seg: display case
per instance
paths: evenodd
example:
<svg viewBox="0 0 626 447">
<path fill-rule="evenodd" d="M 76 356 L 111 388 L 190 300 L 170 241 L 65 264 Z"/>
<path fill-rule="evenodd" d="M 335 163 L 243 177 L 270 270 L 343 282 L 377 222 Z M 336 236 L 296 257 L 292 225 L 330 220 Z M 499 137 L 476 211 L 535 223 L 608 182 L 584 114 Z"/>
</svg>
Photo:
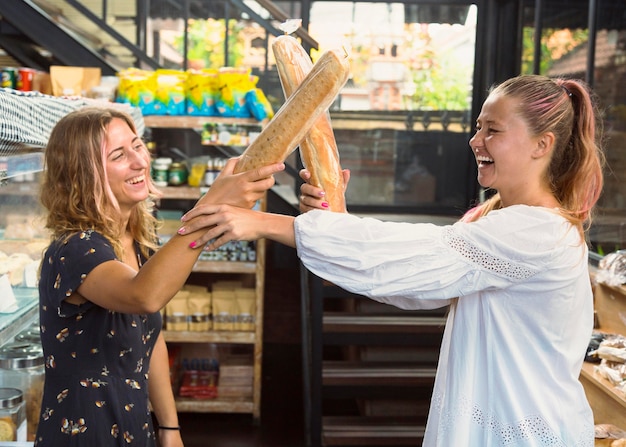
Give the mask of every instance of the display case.
<svg viewBox="0 0 626 447">
<path fill-rule="evenodd" d="M 47 239 L 41 218 L 40 208 L 38 202 L 38 180 L 42 157 L 40 152 L 6 151 L 0 158 L 0 340 L 0 346 L 11 340 L 13 336 L 37 319 L 37 272 L 43 249 L 47 244 Z"/>
<path fill-rule="evenodd" d="M 9 349 L 9 345 L 21 348 L 27 345 L 17 341 L 19 337 L 38 324 L 38 307 L 37 274 L 43 250 L 47 244 L 46 232 L 43 228 L 38 200 L 38 179 L 41 168 L 41 153 L 36 150 L 5 150 L 0 159 L 0 350 Z M 34 395 L 29 384 L 19 379 L 20 373 L 7 367 L 8 363 L 3 362 L 0 371 L 0 386 L 5 394 L 9 387 L 23 399 L 24 413 L 23 425 L 15 425 L 15 429 L 11 430 L 11 424 L 6 425 L 0 441 L 6 441 L 8 445 L 30 445 L 34 438 L 34 430 L 39 412 L 41 387 L 38 388 L 38 396 Z M 41 370 L 41 381 L 43 385 L 43 370 Z"/>
</svg>

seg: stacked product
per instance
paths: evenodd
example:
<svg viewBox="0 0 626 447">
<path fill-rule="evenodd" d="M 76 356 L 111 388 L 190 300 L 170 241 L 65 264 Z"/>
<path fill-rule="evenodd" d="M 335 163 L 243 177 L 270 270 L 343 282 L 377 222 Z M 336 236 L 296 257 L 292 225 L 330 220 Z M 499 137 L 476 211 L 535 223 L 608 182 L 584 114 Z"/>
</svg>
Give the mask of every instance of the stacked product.
<svg viewBox="0 0 626 447">
<path fill-rule="evenodd" d="M 240 282 L 221 281 L 213 284 L 212 291 L 212 303 L 213 329 L 217 331 L 254 331 L 256 319 L 256 295 L 254 289 L 243 287 Z"/>
</svg>

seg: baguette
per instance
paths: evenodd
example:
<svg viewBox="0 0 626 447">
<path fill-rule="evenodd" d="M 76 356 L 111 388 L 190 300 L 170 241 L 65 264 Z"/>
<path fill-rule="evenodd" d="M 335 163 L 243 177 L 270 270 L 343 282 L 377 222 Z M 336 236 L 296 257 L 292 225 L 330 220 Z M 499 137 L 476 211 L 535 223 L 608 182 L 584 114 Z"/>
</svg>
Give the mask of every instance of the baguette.
<svg viewBox="0 0 626 447">
<path fill-rule="evenodd" d="M 251 170 L 270 164 L 284 161 L 287 157 L 302 141 L 319 116 L 326 111 L 346 81 L 349 73 L 349 63 L 345 53 L 337 50 L 331 50 L 323 53 L 320 58 L 298 88 L 285 102 L 255 140 L 244 150 L 234 168 L 235 173 Z"/>
<path fill-rule="evenodd" d="M 326 194 L 325 198 L 331 211 L 346 212 L 345 196 L 344 192 L 345 188 L 338 150 L 328 111 L 324 111 L 318 118 L 304 139 L 299 146 L 300 155 L 304 166 L 311 174 L 310 183 L 324 190 Z M 293 36 L 283 35 L 276 38 L 272 46 L 278 72 L 285 98 L 289 98 L 295 91 L 313 67 L 312 61 L 302 46 Z"/>
</svg>

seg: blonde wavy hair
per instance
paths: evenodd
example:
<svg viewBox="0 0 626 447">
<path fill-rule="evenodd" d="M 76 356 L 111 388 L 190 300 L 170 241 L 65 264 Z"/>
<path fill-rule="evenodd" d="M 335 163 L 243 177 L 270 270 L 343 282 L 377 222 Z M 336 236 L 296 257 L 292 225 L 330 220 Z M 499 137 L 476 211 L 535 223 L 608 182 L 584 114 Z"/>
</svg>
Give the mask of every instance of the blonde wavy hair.
<svg viewBox="0 0 626 447">
<path fill-rule="evenodd" d="M 138 204 L 132 211 L 127 228 L 122 228 L 120 222 L 119 205 L 109 186 L 106 175 L 106 158 L 104 149 L 108 127 L 113 119 L 117 118 L 125 121 L 135 134 L 137 129 L 131 116 L 119 109 L 102 107 L 86 107 L 70 113 L 62 118 L 52 130 L 44 155 L 44 170 L 40 194 L 40 201 L 47 210 L 45 225 L 50 231 L 53 239 L 67 238 L 76 233 L 88 230 L 94 230 L 105 236 L 110 242 L 118 258 L 122 260 L 123 252 L 120 236 L 128 229 L 137 243 L 143 256 L 148 257 L 157 247 L 157 221 L 153 215 L 154 199 L 160 195 L 147 175 L 149 199 Z M 144 146 L 146 157 L 150 158 L 148 149 Z"/>
</svg>

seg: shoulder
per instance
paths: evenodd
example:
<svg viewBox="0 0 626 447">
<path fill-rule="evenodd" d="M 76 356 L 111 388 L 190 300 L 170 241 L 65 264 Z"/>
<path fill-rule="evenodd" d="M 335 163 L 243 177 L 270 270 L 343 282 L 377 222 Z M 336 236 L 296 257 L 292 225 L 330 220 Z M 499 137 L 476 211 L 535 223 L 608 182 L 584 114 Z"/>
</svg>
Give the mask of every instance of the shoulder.
<svg viewBox="0 0 626 447">
<path fill-rule="evenodd" d="M 113 249 L 107 238 L 101 234 L 94 231 L 83 231 L 62 237 L 52 242 L 47 251 L 41 266 L 41 273 L 39 285 L 40 289 L 40 297 L 47 300 L 54 308 L 58 308 L 64 300 L 77 290 L 91 271 L 100 264 L 117 259 Z M 73 315 L 76 311 L 65 309 L 58 315 Z"/>
<path fill-rule="evenodd" d="M 555 210 L 545 208 L 522 205 L 515 205 L 491 212 L 485 216 L 474 222 L 466 223 L 459 222 L 450 227 L 449 237 L 458 237 L 482 247 L 487 247 L 495 251 L 516 252 L 521 256 L 531 253 L 541 253 L 548 254 L 556 250 L 585 246 L 576 228 Z"/>
<path fill-rule="evenodd" d="M 487 232 L 494 237 L 510 237 L 516 239 L 534 238 L 544 236 L 551 237 L 556 234 L 561 236 L 572 231 L 576 233 L 575 229 L 556 209 L 552 209 L 522 205 L 515 205 L 498 210 L 494 210 L 478 220 L 470 223 L 458 223 L 454 226 L 461 231 Z"/>
<path fill-rule="evenodd" d="M 46 253 L 46 257 L 50 259 L 70 259 L 90 257 L 94 257 L 107 260 L 116 258 L 113 247 L 108 239 L 102 234 L 92 230 L 77 232 L 57 239 L 51 243 Z"/>
</svg>

